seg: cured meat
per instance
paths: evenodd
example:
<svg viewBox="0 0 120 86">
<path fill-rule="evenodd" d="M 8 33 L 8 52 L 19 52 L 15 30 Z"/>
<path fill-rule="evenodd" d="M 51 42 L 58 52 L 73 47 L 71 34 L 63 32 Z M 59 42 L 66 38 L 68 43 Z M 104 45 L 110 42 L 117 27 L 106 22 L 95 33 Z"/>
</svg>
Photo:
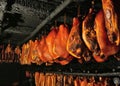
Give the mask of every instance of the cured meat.
<svg viewBox="0 0 120 86">
<path fill-rule="evenodd" d="M 78 32 L 80 32 L 79 25 L 79 20 L 77 18 L 73 18 L 73 26 L 70 32 L 69 37 L 67 43 L 67 49 L 69 53 L 73 56 L 77 58 L 81 58 L 81 56 L 80 56 L 82 52 L 81 53 L 82 50 L 81 49 L 82 45 L 81 47 L 82 43 L 82 41 L 80 37 L 80 33 Z"/>
<path fill-rule="evenodd" d="M 63 82 L 62 78 L 63 80 L 63 75 L 59 74 L 57 74 L 56 79 L 56 86 L 63 86 L 62 82 L 63 84 Z"/>
<path fill-rule="evenodd" d="M 80 28 L 79 24 L 80 25 L 78 18 L 73 18 L 73 25 L 68 38 L 67 45 L 67 50 L 70 54 L 76 58 L 81 59 L 83 57 L 85 61 L 89 61 L 91 58 L 90 52 L 88 50 L 83 42 L 81 38 L 81 33 Z"/>
<path fill-rule="evenodd" d="M 42 73 L 40 73 L 39 82 L 39 86 L 45 86 L 45 75 Z"/>
<path fill-rule="evenodd" d="M 30 46 L 28 42 L 27 44 L 23 44 L 22 49 L 22 53 L 20 59 L 21 64 L 31 64 L 28 60 L 30 50 Z"/>
<path fill-rule="evenodd" d="M 19 59 L 21 54 L 21 50 L 19 46 L 16 46 L 15 50 L 14 51 L 17 56 L 14 56 L 14 60 L 17 62 Z"/>
<path fill-rule="evenodd" d="M 80 80 L 77 76 L 76 79 L 74 81 L 74 86 L 82 86 L 80 84 Z"/>
<path fill-rule="evenodd" d="M 15 51 L 15 52 L 20 58 L 21 51 L 19 46 L 16 46 Z"/>
<path fill-rule="evenodd" d="M 10 44 L 8 44 L 5 50 L 5 59 L 8 61 L 12 62 L 13 58 L 14 58 L 14 54 L 12 48 Z"/>
<path fill-rule="evenodd" d="M 33 52 L 34 42 L 31 40 L 29 40 L 28 45 L 29 43 L 29 48 L 28 59 L 27 58 L 28 62 L 29 63 L 31 64 L 32 62 L 32 58 L 33 54 L 32 50 Z"/>
<path fill-rule="evenodd" d="M 83 21 L 82 26 L 82 37 L 84 42 L 88 48 L 88 49 L 94 53 L 94 52 L 97 53 L 99 48 L 97 41 L 96 34 L 94 27 L 94 25 L 95 13 L 93 8 L 90 8 L 89 11 L 88 15 L 87 15 Z"/>
<path fill-rule="evenodd" d="M 102 0 L 102 5 L 104 13 L 105 23 L 106 28 L 108 37 L 110 42 L 113 43 L 117 44 L 115 45 L 118 46 L 120 45 L 120 13 L 119 8 L 120 10 L 120 4 L 119 0 Z"/>
<path fill-rule="evenodd" d="M 73 86 L 73 76 L 71 75 L 67 76 L 66 74 L 63 78 L 63 83 L 64 81 L 63 86 Z"/>
<path fill-rule="evenodd" d="M 69 31 L 67 26 L 62 24 L 62 25 L 59 26 L 59 30 L 55 39 L 54 42 L 53 50 L 54 52 L 57 56 L 56 60 L 53 60 L 57 63 L 61 63 L 59 64 L 65 65 L 69 63 L 72 59 L 72 58 L 69 54 L 66 48 L 67 44 L 68 37 L 69 35 Z"/>
<path fill-rule="evenodd" d="M 38 53 L 39 57 L 41 60 L 41 61 L 46 62 L 46 60 L 43 56 L 42 53 L 44 52 L 42 50 L 44 46 L 45 42 L 45 37 L 43 35 L 41 39 L 39 42 L 39 46 L 37 48 Z"/>
<path fill-rule="evenodd" d="M 46 39 L 45 42 L 43 49 L 43 57 L 47 59 L 45 60 L 49 63 L 53 63 L 53 59 L 48 49 L 48 47 L 46 43 Z"/>
<path fill-rule="evenodd" d="M 39 82 L 40 74 L 39 72 L 35 72 L 35 85 L 38 86 L 39 86 Z"/>
<path fill-rule="evenodd" d="M 56 76 L 57 75 L 53 74 L 51 76 L 51 86 L 56 86 Z"/>
<path fill-rule="evenodd" d="M 54 48 L 53 46 L 54 53 L 56 53 L 58 55 L 57 58 L 59 57 L 66 58 L 70 55 L 69 54 L 66 49 L 66 46 L 69 34 L 68 27 L 62 24 L 62 25 L 59 26 L 59 30 L 56 37 L 54 41 Z"/>
<path fill-rule="evenodd" d="M 39 56 L 37 48 L 39 44 L 39 41 L 37 40 L 33 41 L 35 42 L 31 41 L 30 42 L 30 49 L 29 58 L 30 62 L 35 63 L 40 65 L 42 63 L 40 59 L 40 56 Z"/>
<path fill-rule="evenodd" d="M 46 73 L 45 76 L 45 86 L 52 86 L 52 82 L 51 84 L 52 81 L 50 77 L 51 77 L 49 73 Z"/>
<path fill-rule="evenodd" d="M 40 56 L 41 61 L 45 62 L 49 62 L 52 63 L 52 57 L 49 52 L 48 50 L 48 46 L 46 44 L 46 38 L 47 37 L 43 36 L 39 43 L 39 46 L 37 47 L 39 58 Z"/>
<path fill-rule="evenodd" d="M 20 58 L 20 63 L 23 64 L 24 64 L 24 54 L 25 50 L 24 52 L 25 48 L 25 44 L 22 45 L 22 50 Z"/>
<path fill-rule="evenodd" d="M 58 30 L 56 27 L 52 27 L 51 31 L 49 33 L 46 38 L 46 44 L 48 47 L 49 52 L 53 59 L 56 59 L 58 55 L 56 55 L 53 51 L 53 47 L 54 41 L 56 37 Z"/>
<path fill-rule="evenodd" d="M 80 80 L 80 86 L 87 86 L 88 84 L 87 79 L 85 78 L 82 79 L 84 80 Z"/>
<path fill-rule="evenodd" d="M 118 52 L 119 48 L 120 47 L 116 46 L 116 44 L 110 42 L 108 38 L 105 26 L 105 22 L 104 17 L 103 10 L 100 10 L 95 19 L 96 29 L 97 40 L 100 47 L 101 53 L 103 53 L 103 54 L 106 58 L 102 58 L 105 59 L 106 59 L 108 56 L 116 54 Z"/>
</svg>

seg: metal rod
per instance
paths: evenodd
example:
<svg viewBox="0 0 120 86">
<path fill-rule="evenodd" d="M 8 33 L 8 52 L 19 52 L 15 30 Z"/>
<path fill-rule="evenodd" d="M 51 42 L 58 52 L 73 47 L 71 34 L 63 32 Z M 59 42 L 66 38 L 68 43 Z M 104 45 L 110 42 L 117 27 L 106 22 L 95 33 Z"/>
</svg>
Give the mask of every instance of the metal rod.
<svg viewBox="0 0 120 86">
<path fill-rule="evenodd" d="M 46 23 L 47 23 L 51 20 L 59 13 L 68 5 L 74 0 L 66 0 L 56 8 L 48 17 L 39 24 L 33 32 L 20 43 L 17 45 L 20 45 L 26 42 L 36 34 L 40 29 L 46 25 Z"/>
</svg>

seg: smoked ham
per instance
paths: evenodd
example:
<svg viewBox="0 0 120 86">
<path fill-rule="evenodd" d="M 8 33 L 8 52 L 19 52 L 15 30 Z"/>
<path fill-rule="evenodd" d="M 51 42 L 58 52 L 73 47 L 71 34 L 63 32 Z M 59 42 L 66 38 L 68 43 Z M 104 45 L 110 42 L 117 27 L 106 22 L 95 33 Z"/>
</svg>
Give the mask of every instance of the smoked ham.
<svg viewBox="0 0 120 86">
<path fill-rule="evenodd" d="M 79 26 L 79 22 L 78 18 L 73 18 L 73 26 L 70 32 L 69 37 L 67 43 L 67 49 L 69 53 L 73 56 L 77 58 L 81 58 L 80 54 L 82 53 L 81 47 L 83 46 L 81 46 L 82 42 L 82 41 L 80 37 L 80 32 L 79 34 L 80 31 Z"/>
<path fill-rule="evenodd" d="M 39 42 L 39 46 L 37 48 L 38 53 L 39 57 L 41 60 L 41 61 L 46 62 L 47 60 L 43 57 L 42 53 L 43 53 L 42 49 L 43 49 L 45 42 L 45 37 L 43 35 L 41 39 Z"/>
<path fill-rule="evenodd" d="M 99 53 L 101 52 L 99 48 L 98 42 L 97 41 L 96 32 L 96 28 L 94 24 L 95 17 L 95 13 L 93 8 L 90 8 L 89 11 L 88 15 L 87 15 L 83 21 L 82 26 L 82 37 L 85 44 L 88 48 L 93 54 L 94 60 L 95 58 L 95 61 L 99 62 L 103 62 L 106 60 L 103 59 L 101 54 Z"/>
<path fill-rule="evenodd" d="M 17 58 L 15 55 L 14 59 L 17 63 L 19 59 L 20 59 L 21 51 L 21 50 L 19 46 L 16 46 L 15 50 L 14 51 L 17 56 Z"/>
<path fill-rule="evenodd" d="M 105 22 L 104 17 L 103 10 L 100 10 L 96 16 L 95 20 L 96 28 L 96 34 L 98 43 L 100 47 L 101 53 L 106 57 L 102 59 L 106 59 L 108 56 L 116 54 L 118 52 L 119 48 L 116 44 L 110 42 L 108 38 L 105 26 Z"/>
<path fill-rule="evenodd" d="M 25 50 L 24 52 L 25 48 L 25 44 L 22 45 L 22 50 L 20 58 L 20 63 L 23 64 L 24 64 L 24 54 Z"/>
<path fill-rule="evenodd" d="M 65 65 L 69 63 L 72 59 L 70 55 L 69 57 L 69 54 L 66 48 L 68 38 L 69 34 L 69 31 L 67 26 L 63 24 L 59 26 L 59 28 L 58 32 L 54 41 L 53 50 L 53 51 L 57 56 L 55 62 L 57 63 L 61 63 L 59 64 Z"/>
<path fill-rule="evenodd" d="M 19 46 L 16 46 L 15 51 L 15 52 L 20 58 L 21 51 Z"/>
<path fill-rule="evenodd" d="M 56 55 L 53 51 L 53 47 L 54 41 L 56 37 L 58 31 L 57 27 L 52 27 L 51 31 L 49 33 L 46 38 L 46 45 L 48 46 L 48 50 L 53 59 L 56 59 L 58 55 Z"/>
<path fill-rule="evenodd" d="M 77 18 L 73 18 L 73 25 L 68 38 L 67 43 L 67 50 L 70 54 L 76 58 L 80 59 L 79 60 L 83 58 L 81 57 L 83 57 L 85 61 L 89 61 L 91 58 L 90 52 L 89 51 L 86 47 L 81 38 L 81 33 L 80 28 L 79 24 L 80 25 L 79 19 Z"/>
<path fill-rule="evenodd" d="M 39 65 L 43 62 L 40 60 L 40 56 L 39 56 L 37 48 L 39 45 L 39 40 L 34 40 L 36 41 L 30 41 L 30 49 L 29 58 L 30 62 L 35 63 Z"/>
<path fill-rule="evenodd" d="M 105 21 L 105 25 L 107 32 L 108 38 L 110 42 L 116 44 L 116 46 L 119 46 L 120 44 L 120 10 L 119 12 L 120 6 L 119 7 L 120 3 L 119 0 L 102 0 L 102 4 L 104 15 Z"/>
<path fill-rule="evenodd" d="M 54 41 L 54 46 L 53 47 L 54 53 L 55 53 L 59 56 L 56 58 L 61 57 L 66 58 L 70 55 L 69 54 L 66 49 L 66 46 L 69 34 L 68 27 L 62 24 L 62 25 L 59 26 L 59 30 L 56 37 Z"/>
<path fill-rule="evenodd" d="M 96 37 L 96 31 L 95 33 L 94 25 L 95 13 L 93 8 L 90 8 L 89 11 L 88 15 L 87 15 L 83 21 L 82 26 L 82 37 L 84 42 L 88 48 L 88 49 L 94 53 L 94 52 L 97 53 L 98 51 L 99 46 L 98 45 Z"/>
<path fill-rule="evenodd" d="M 22 51 L 20 59 L 21 64 L 31 64 L 28 60 L 30 50 L 30 46 L 29 43 L 25 43 L 27 44 L 23 44 L 22 49 Z"/>
<path fill-rule="evenodd" d="M 39 46 L 37 47 L 39 58 L 40 56 L 41 61 L 45 62 L 49 62 L 52 63 L 53 61 L 52 62 L 52 57 L 49 52 L 48 47 L 46 44 L 46 38 L 47 37 L 43 36 L 39 43 Z"/>
<path fill-rule="evenodd" d="M 14 53 L 10 44 L 8 44 L 5 50 L 5 57 L 6 61 L 8 61 L 12 62 L 12 61 L 14 58 Z"/>
</svg>

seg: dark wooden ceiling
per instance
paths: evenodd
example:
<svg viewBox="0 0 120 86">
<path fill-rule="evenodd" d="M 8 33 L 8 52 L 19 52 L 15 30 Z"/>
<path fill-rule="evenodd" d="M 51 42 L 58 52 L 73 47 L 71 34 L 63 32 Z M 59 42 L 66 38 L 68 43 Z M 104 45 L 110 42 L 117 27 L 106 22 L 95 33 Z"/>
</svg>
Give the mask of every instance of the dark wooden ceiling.
<svg viewBox="0 0 120 86">
<path fill-rule="evenodd" d="M 87 11 L 90 6 L 91 6 L 91 1 L 93 0 L 0 0 L 0 44 L 6 44 L 10 43 L 13 45 L 21 45 L 26 42 L 30 39 L 34 39 L 38 36 L 40 37 L 41 35 L 49 32 L 50 28 L 53 25 L 55 25 L 55 19 L 58 23 L 56 24 L 64 23 L 64 17 L 66 14 L 66 23 L 70 25 L 71 25 L 72 19 L 73 17 L 77 16 L 78 11 L 78 6 L 80 6 L 80 13 L 84 15 Z M 96 4 L 95 6 L 100 8 L 100 4 Z M 101 0 L 94 0 L 97 1 L 98 2 Z"/>
</svg>

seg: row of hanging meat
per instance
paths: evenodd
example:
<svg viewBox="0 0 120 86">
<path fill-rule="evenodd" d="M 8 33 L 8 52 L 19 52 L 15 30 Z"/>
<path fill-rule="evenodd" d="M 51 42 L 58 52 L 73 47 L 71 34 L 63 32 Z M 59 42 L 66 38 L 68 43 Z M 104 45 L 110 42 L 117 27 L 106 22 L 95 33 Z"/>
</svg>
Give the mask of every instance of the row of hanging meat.
<svg viewBox="0 0 120 86">
<path fill-rule="evenodd" d="M 8 63 L 19 62 L 20 54 L 21 54 L 21 50 L 19 46 L 15 46 L 17 47 L 14 49 L 12 47 L 9 43 L 5 49 L 5 46 L 3 45 L 1 45 L 0 50 L 1 54 L 0 52 L 0 61 L 1 63 L 4 62 Z"/>
<path fill-rule="evenodd" d="M 73 23 L 71 29 L 65 24 L 58 25 L 60 26 L 58 27 L 52 27 L 50 32 L 49 32 L 47 36 L 45 35 L 40 39 L 38 40 L 37 38 L 35 41 L 29 40 L 29 42 L 25 44 L 23 44 L 22 49 L 22 51 L 20 59 L 21 64 L 28 64 L 35 63 L 41 65 L 39 64 L 46 63 L 60 63 L 61 65 L 65 65 L 69 63 L 72 59 L 77 58 L 80 63 L 81 63 L 84 61 L 88 62 L 89 61 L 93 60 L 97 62 L 104 62 L 110 58 L 110 56 L 114 57 L 118 60 L 120 60 L 120 25 L 119 27 L 120 21 L 120 16 L 119 14 L 120 12 L 118 8 L 120 8 L 119 6 L 120 2 L 117 0 L 113 2 L 113 0 L 102 0 L 102 8 L 97 12 L 92 8 L 89 9 L 89 12 L 81 22 L 80 19 L 76 17 L 73 18 Z"/>
<path fill-rule="evenodd" d="M 52 73 L 43 73 L 35 72 L 35 76 L 34 74 L 35 80 L 35 85 L 38 86 L 113 86 L 115 85 L 113 79 L 109 77 L 101 77 L 99 76 L 100 77 L 95 76 L 97 77 L 91 76 L 85 76 L 71 75 L 56 74 Z M 115 83 L 118 85 L 119 85 L 119 83 Z"/>
</svg>

